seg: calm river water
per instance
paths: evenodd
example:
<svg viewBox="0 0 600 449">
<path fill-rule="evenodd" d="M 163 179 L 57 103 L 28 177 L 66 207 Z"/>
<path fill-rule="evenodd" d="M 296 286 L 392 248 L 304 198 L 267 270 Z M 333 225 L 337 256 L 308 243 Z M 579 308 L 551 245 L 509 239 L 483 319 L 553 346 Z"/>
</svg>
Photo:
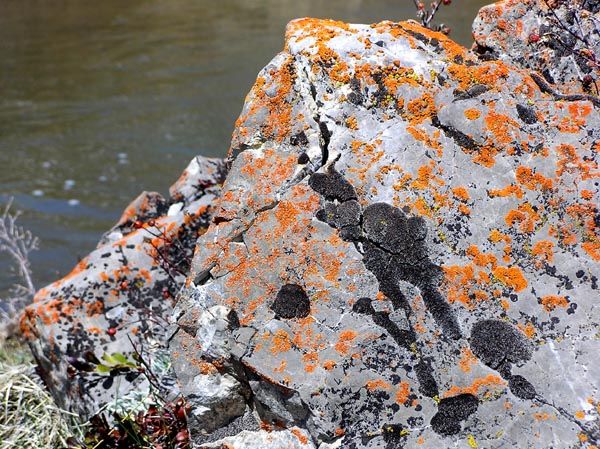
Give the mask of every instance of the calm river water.
<svg viewBox="0 0 600 449">
<path fill-rule="evenodd" d="M 142 190 L 156 190 L 164 193 L 194 155 L 223 156 L 228 147 L 233 125 L 256 74 L 282 48 L 284 27 L 289 19 L 306 16 L 338 19 L 358 23 L 371 23 L 385 19 L 400 20 L 414 17 L 413 0 L 106 0 L 93 2 L 84 0 L 1 0 L 0 5 L 0 205 L 14 195 L 16 207 L 24 212 L 20 222 L 41 239 L 41 249 L 31 257 L 38 288 L 62 275 L 94 247 L 101 233 L 111 226 L 125 206 Z M 470 25 L 478 9 L 491 0 L 456 0 L 437 17 L 452 28 L 452 38 L 470 46 Z M 5 255 L 0 255 L 0 292 L 7 283 Z"/>
</svg>

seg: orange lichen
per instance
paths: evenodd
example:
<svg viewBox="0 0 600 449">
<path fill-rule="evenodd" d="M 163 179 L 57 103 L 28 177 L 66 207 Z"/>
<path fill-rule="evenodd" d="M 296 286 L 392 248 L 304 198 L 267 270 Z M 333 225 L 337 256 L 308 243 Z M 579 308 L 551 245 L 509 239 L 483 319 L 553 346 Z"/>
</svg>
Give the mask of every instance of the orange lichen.
<svg viewBox="0 0 600 449">
<path fill-rule="evenodd" d="M 554 258 L 554 253 L 553 251 L 554 243 L 550 241 L 545 240 L 541 240 L 534 244 L 531 251 L 536 260 L 535 264 L 537 268 L 540 268 L 543 264 L 552 262 Z"/>
<path fill-rule="evenodd" d="M 337 352 L 343 355 L 347 355 L 349 351 L 350 347 L 350 343 L 355 339 L 358 334 L 354 331 L 350 330 L 345 330 L 340 333 L 337 343 L 335 344 L 335 348 Z"/>
<path fill-rule="evenodd" d="M 451 397 L 461 394 L 471 394 L 475 396 L 478 396 L 481 390 L 485 388 L 505 388 L 507 383 L 500 376 L 493 374 L 486 375 L 488 376 L 475 379 L 470 385 L 465 387 L 453 386 L 443 395 L 444 398 Z"/>
<path fill-rule="evenodd" d="M 546 311 L 550 312 L 554 310 L 558 307 L 563 308 L 567 308 L 569 304 L 567 298 L 563 296 L 553 295 L 548 295 L 541 298 L 540 297 L 540 301 Z"/>
<path fill-rule="evenodd" d="M 510 267 L 498 266 L 493 271 L 494 276 L 501 282 L 507 286 L 511 288 L 517 292 L 521 291 L 527 287 L 528 283 L 519 267 L 514 266 Z"/>
<path fill-rule="evenodd" d="M 453 196 L 457 199 L 461 201 L 468 201 L 470 198 L 469 194 L 466 188 L 464 187 L 456 187 L 452 189 Z"/>
<path fill-rule="evenodd" d="M 473 365 L 477 364 L 477 359 L 469 348 L 463 348 L 461 351 L 461 358 L 459 361 L 459 367 L 463 372 L 468 373 L 471 371 Z"/>
<path fill-rule="evenodd" d="M 409 400 L 410 392 L 410 386 L 408 382 L 403 381 L 399 383 L 398 388 L 395 395 L 395 402 L 398 404 L 404 404 Z"/>
<path fill-rule="evenodd" d="M 470 120 L 474 120 L 478 119 L 481 115 L 481 111 L 477 109 L 471 108 L 467 108 L 469 109 L 465 109 L 464 114 L 465 117 Z"/>
<path fill-rule="evenodd" d="M 275 332 L 272 336 L 271 343 L 271 347 L 270 349 L 272 354 L 276 355 L 282 352 L 288 352 L 291 348 L 291 344 L 290 339 L 288 333 L 280 329 Z"/>
<path fill-rule="evenodd" d="M 587 254 L 595 261 L 600 262 L 600 241 L 589 241 L 582 243 L 582 247 Z"/>
<path fill-rule="evenodd" d="M 292 430 L 291 428 L 291 433 L 295 435 L 296 437 L 302 445 L 306 445 L 308 442 L 308 438 L 297 428 L 293 428 Z"/>
<path fill-rule="evenodd" d="M 367 390 L 371 392 L 377 390 L 387 390 L 391 388 L 391 385 L 385 381 L 381 379 L 377 379 L 375 380 L 371 380 L 367 381 L 366 386 Z"/>
<path fill-rule="evenodd" d="M 409 101 L 407 105 L 407 109 L 411 116 L 409 117 L 410 123 L 414 126 L 421 123 L 427 119 L 433 116 L 436 112 L 435 102 L 433 98 L 430 94 L 426 92 L 420 97 L 413 100 Z"/>
<path fill-rule="evenodd" d="M 519 166 L 516 170 L 515 175 L 518 182 L 525 187 L 530 190 L 548 190 L 552 189 L 553 185 L 552 179 L 545 177 L 539 173 L 534 172 L 531 168 L 523 166 Z"/>
</svg>

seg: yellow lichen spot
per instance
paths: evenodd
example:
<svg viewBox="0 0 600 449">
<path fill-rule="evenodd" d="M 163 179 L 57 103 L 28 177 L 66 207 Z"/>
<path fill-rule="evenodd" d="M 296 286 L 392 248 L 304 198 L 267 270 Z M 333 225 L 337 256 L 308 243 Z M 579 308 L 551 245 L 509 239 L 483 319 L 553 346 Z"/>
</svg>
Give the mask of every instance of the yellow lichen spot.
<svg viewBox="0 0 600 449">
<path fill-rule="evenodd" d="M 477 448 L 478 446 L 478 445 L 473 435 L 471 434 L 470 433 L 467 437 L 467 441 L 470 447 L 473 448 Z"/>
</svg>

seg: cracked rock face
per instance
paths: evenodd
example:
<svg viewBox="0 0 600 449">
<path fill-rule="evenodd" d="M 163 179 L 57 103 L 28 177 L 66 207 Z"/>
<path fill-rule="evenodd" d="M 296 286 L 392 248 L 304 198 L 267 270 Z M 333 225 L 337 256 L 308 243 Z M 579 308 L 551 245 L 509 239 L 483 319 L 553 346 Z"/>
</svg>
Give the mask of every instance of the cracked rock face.
<svg viewBox="0 0 600 449">
<path fill-rule="evenodd" d="M 260 73 L 237 122 L 230 151 L 230 169 L 207 232 L 199 238 L 186 289 L 179 294 L 170 351 L 183 391 L 199 413 L 192 425 L 198 447 L 271 448 L 287 447 L 328 448 L 467 447 L 590 448 L 600 439 L 598 415 L 598 278 L 600 256 L 598 198 L 600 115 L 591 100 L 558 98 L 542 90 L 529 71 L 498 60 L 483 60 L 445 37 L 410 22 L 357 25 L 303 18 L 288 24 L 285 49 Z M 210 392 L 210 406 L 202 407 Z"/>
<path fill-rule="evenodd" d="M 207 228 L 210 206 L 219 194 L 225 166 L 221 160 L 196 157 L 189 165 L 180 178 L 170 189 L 170 198 L 166 199 L 156 192 L 144 192 L 129 205 L 116 225 L 104 235 L 97 248 L 79 263 L 70 274 L 37 292 L 33 304 L 26 309 L 21 323 L 22 333 L 28 340 L 37 362 L 43 379 L 59 405 L 87 419 L 103 407 L 116 401 L 125 404 L 137 403 L 147 396 L 149 385 L 147 378 L 135 367 L 104 360 L 103 356 L 118 353 L 135 365 L 134 354 L 138 351 L 166 388 L 175 394 L 176 390 L 166 350 L 167 320 L 172 313 L 173 299 L 185 281 L 197 236 Z M 107 368 L 102 370 L 97 367 L 102 364 Z"/>
</svg>

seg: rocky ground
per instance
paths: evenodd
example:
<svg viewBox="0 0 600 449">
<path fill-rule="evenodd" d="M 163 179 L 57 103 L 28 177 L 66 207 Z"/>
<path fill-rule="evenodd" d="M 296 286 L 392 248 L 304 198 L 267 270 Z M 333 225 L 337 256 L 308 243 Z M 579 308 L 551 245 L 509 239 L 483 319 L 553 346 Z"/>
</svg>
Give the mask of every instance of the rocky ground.
<svg viewBox="0 0 600 449">
<path fill-rule="evenodd" d="M 162 366 L 154 379 L 173 397 L 181 393 L 192 407 L 188 421 L 196 448 L 333 448 L 462 447 L 594 448 L 600 443 L 599 389 L 598 279 L 600 252 L 598 197 L 600 122 L 598 91 L 599 5 L 593 1 L 507 0 L 482 9 L 474 24 L 475 47 L 468 51 L 445 36 L 410 22 L 357 25 L 303 18 L 288 24 L 285 49 L 261 71 L 237 122 L 227 161 L 195 159 L 165 199 L 157 194 L 143 194 L 72 274 L 40 292 L 21 322 L 48 385 L 60 404 L 87 417 L 112 401 L 142 396 L 152 379 L 140 373 Z M 168 351 L 172 365 L 160 363 Z"/>
</svg>

